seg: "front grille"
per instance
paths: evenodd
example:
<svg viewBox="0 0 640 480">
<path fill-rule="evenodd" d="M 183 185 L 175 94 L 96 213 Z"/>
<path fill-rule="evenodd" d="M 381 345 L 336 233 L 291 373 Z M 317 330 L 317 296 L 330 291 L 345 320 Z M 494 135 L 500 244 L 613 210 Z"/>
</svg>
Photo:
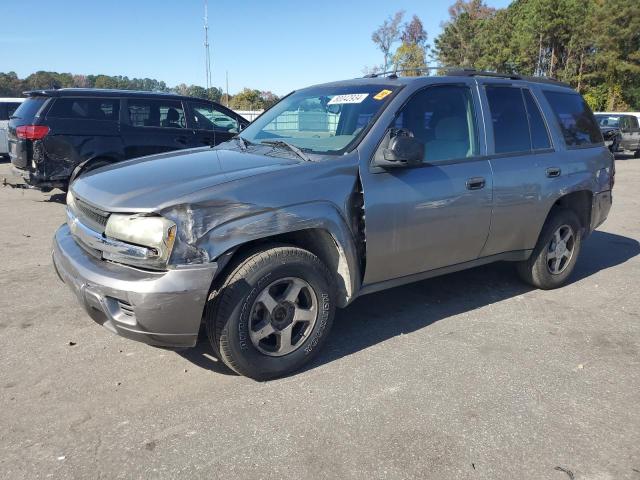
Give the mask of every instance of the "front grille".
<svg viewBox="0 0 640 480">
<path fill-rule="evenodd" d="M 109 217 L 109 213 L 100 210 L 75 197 L 70 206 L 73 214 L 78 218 L 81 223 L 100 233 L 104 233 L 105 228 Z"/>
</svg>

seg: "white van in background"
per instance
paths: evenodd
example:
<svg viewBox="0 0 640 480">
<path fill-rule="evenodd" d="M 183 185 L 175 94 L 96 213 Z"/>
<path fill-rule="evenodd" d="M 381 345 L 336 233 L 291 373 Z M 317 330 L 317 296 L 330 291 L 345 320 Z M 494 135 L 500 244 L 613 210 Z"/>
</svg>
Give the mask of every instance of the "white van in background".
<svg viewBox="0 0 640 480">
<path fill-rule="evenodd" d="M 0 157 L 8 158 L 8 140 L 7 136 L 8 122 L 9 119 L 24 100 L 24 98 L 0 98 Z"/>
</svg>

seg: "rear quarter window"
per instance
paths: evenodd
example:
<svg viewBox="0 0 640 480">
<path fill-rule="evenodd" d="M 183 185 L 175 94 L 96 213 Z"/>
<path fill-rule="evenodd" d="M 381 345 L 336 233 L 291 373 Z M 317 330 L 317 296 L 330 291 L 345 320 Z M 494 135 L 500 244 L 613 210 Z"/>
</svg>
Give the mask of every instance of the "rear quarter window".
<svg viewBox="0 0 640 480">
<path fill-rule="evenodd" d="M 601 132 L 593 114 L 586 103 L 580 95 L 576 93 L 560 92 L 546 90 L 544 94 L 552 109 L 560 125 L 566 145 L 570 148 L 602 144 L 603 140 Z"/>
<path fill-rule="evenodd" d="M 35 117 L 49 97 L 31 97 L 26 100 L 17 108 L 13 114 L 13 117 L 17 118 L 26 122 L 31 122 Z"/>
</svg>

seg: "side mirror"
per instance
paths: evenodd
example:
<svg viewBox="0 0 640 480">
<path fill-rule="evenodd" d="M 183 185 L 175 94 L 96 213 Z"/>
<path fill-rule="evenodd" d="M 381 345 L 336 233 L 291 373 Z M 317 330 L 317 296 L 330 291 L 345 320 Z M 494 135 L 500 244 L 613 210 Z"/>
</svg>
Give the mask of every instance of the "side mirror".
<svg viewBox="0 0 640 480">
<path fill-rule="evenodd" d="M 408 167 L 421 165 L 424 159 L 425 149 L 424 144 L 413 137 L 402 135 L 391 138 L 388 147 L 384 149 L 383 154 L 384 162 L 378 162 L 379 166 L 388 167 Z"/>
</svg>

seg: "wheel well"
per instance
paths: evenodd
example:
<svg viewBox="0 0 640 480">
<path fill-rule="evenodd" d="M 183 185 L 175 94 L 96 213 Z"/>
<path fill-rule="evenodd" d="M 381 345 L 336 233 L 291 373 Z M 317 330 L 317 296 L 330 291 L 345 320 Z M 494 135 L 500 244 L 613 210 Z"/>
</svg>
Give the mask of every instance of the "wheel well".
<svg viewBox="0 0 640 480">
<path fill-rule="evenodd" d="M 585 231 L 589 230 L 591 222 L 592 192 L 585 190 L 570 193 L 559 198 L 554 204 L 553 208 L 563 208 L 571 210 L 577 215 L 582 227 Z"/>
<path fill-rule="evenodd" d="M 216 284 L 226 278 L 237 265 L 248 255 L 258 250 L 274 244 L 289 244 L 306 250 L 317 256 L 327 267 L 334 277 L 338 291 L 338 306 L 345 306 L 352 293 L 350 273 L 341 253 L 341 249 L 334 238 L 326 229 L 305 229 L 266 237 L 254 240 L 241 245 L 219 257 L 218 262 L 222 264 L 222 271 L 217 275 L 212 288 L 216 290 Z"/>
</svg>

